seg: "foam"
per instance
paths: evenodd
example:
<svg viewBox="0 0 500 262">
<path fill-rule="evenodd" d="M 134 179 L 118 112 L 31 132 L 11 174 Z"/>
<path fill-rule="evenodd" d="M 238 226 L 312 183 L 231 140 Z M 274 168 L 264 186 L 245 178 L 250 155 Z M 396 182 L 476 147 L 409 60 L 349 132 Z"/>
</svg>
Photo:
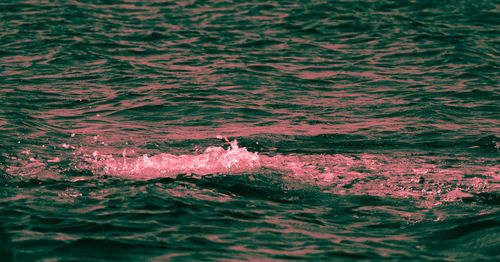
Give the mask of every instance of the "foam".
<svg viewBox="0 0 500 262">
<path fill-rule="evenodd" d="M 154 155 L 138 155 L 130 151 L 129 157 L 124 149 L 122 155 L 100 154 L 96 151 L 86 157 L 94 174 L 103 174 L 131 179 L 146 180 L 160 178 L 176 178 L 185 174 L 192 178 L 203 178 L 210 179 L 217 177 L 230 184 L 233 178 L 235 184 L 244 181 L 251 185 L 259 182 L 252 177 L 259 177 L 265 183 L 288 185 L 284 189 L 296 188 L 318 190 L 325 193 L 339 195 L 368 195 L 382 197 L 409 198 L 421 201 L 423 206 L 430 206 L 445 202 L 453 202 L 472 197 L 480 192 L 488 192 L 497 186 L 500 167 L 487 158 L 468 159 L 464 158 L 447 160 L 447 158 L 439 156 L 414 156 L 406 154 L 357 154 L 353 155 L 337 154 L 313 154 L 309 155 L 295 154 L 271 156 L 248 151 L 246 147 L 239 147 L 236 140 L 230 142 L 228 147 L 210 146 L 200 153 L 178 155 L 166 153 Z"/>
<path fill-rule="evenodd" d="M 244 172 L 248 172 L 260 168 L 260 156 L 256 153 L 250 152 L 245 148 L 240 148 L 235 139 L 227 149 L 220 147 L 211 146 L 206 148 L 204 152 L 200 154 L 194 154 L 176 155 L 164 153 L 153 156 L 144 155 L 135 159 L 128 158 L 124 155 L 121 159 L 108 155 L 95 160 L 101 163 L 103 170 L 106 174 L 145 179 L 164 177 L 174 177 L 180 174 L 186 174 L 193 173 L 201 176 L 209 174 L 236 174 Z"/>
</svg>

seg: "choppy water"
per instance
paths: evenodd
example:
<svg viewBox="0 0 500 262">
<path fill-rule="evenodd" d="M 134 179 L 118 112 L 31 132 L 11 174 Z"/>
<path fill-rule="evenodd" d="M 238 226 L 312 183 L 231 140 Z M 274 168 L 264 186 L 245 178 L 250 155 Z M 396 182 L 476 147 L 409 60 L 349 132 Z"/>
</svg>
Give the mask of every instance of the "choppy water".
<svg viewBox="0 0 500 262">
<path fill-rule="evenodd" d="M 500 260 L 500 122 L 499 118 L 500 2 L 488 1 L 229 1 L 1 1 L 0 9 L 0 261 L 168 261 L 201 260 L 332 261 L 345 260 L 492 261 Z"/>
</svg>

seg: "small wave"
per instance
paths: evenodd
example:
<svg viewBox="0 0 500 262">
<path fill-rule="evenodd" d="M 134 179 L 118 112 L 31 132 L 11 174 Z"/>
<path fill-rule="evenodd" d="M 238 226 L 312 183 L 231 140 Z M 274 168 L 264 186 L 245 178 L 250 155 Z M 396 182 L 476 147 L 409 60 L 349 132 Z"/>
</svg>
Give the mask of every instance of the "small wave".
<svg viewBox="0 0 500 262">
<path fill-rule="evenodd" d="M 145 155 L 135 158 L 128 158 L 124 149 L 122 156 L 104 155 L 100 156 L 97 152 L 86 157 L 94 165 L 97 173 L 137 180 L 145 180 L 163 178 L 194 181 L 198 180 L 197 184 L 213 186 L 222 189 L 263 192 L 267 189 L 271 191 L 281 190 L 293 194 L 301 190 L 306 190 L 337 195 L 369 195 L 379 197 L 405 198 L 419 200 L 425 207 L 447 202 L 468 201 L 482 199 L 477 196 L 492 190 L 499 173 L 498 167 L 487 158 L 470 160 L 446 158 L 442 156 L 428 156 L 360 154 L 352 155 L 333 154 L 307 155 L 297 154 L 269 156 L 248 151 L 246 147 L 239 147 L 236 139 L 227 148 L 216 146 L 209 146 L 202 152 L 178 155 L 163 153 L 152 156 Z M 476 163 L 468 163 L 469 160 Z"/>
<path fill-rule="evenodd" d="M 167 179 L 171 183 L 189 183 L 234 195 L 251 194 L 274 200 L 293 200 L 297 194 L 332 196 L 372 196 L 376 197 L 414 200 L 425 206 L 454 202 L 471 202 L 495 205 L 499 202 L 493 193 L 497 189 L 500 170 L 497 159 L 488 154 L 462 156 L 451 154 L 437 154 L 393 152 L 387 153 L 345 153 L 340 154 L 318 153 L 284 153 L 278 149 L 259 151 L 259 146 L 266 144 L 281 146 L 264 140 L 260 142 L 240 136 L 238 140 L 210 146 L 214 140 L 181 142 L 184 149 L 189 145 L 194 146 L 192 153 L 170 151 L 156 154 L 152 151 L 148 154 L 140 155 L 130 146 L 124 149 L 94 141 L 95 148 L 70 146 L 65 143 L 54 152 L 40 152 L 34 153 L 26 150 L 17 157 L 12 157 L 11 162 L 0 176 L 0 183 L 7 185 L 26 180 L 43 181 L 47 180 L 72 182 L 98 180 L 108 181 L 105 177 L 138 181 L 161 180 Z M 490 145 L 497 137 L 490 137 L 478 144 Z M 307 147 L 306 141 L 302 141 L 303 148 Z M 237 143 L 241 140 L 243 145 Z"/>
<path fill-rule="evenodd" d="M 100 166 L 106 174 L 118 175 L 131 178 L 142 179 L 148 179 L 162 177 L 174 177 L 180 174 L 193 173 L 198 175 L 239 173 L 248 172 L 260 167 L 260 156 L 256 153 L 249 152 L 246 148 L 239 148 L 235 139 L 227 149 L 220 147 L 211 146 L 206 148 L 204 152 L 200 154 L 184 155 L 176 155 L 165 153 L 153 156 L 144 155 L 135 159 L 130 159 L 126 157 L 126 151 L 123 152 L 123 157 L 117 158 L 110 155 L 105 155 L 99 157 L 97 153 L 93 154 L 94 159 L 90 159 Z"/>
</svg>

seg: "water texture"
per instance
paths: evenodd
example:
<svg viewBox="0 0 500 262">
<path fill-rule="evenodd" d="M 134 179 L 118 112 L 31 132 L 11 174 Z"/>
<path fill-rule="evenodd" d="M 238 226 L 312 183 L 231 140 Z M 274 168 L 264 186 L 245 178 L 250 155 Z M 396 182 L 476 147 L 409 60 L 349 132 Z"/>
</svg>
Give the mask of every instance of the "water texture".
<svg viewBox="0 0 500 262">
<path fill-rule="evenodd" d="M 385 260 L 438 261 L 498 261 L 500 257 L 500 65 L 500 5 L 499 1 L 339 1 L 162 1 L 158 0 L 98 1 L 54 1 L 0 1 L 0 226 L 0 261 L 376 261 Z"/>
</svg>

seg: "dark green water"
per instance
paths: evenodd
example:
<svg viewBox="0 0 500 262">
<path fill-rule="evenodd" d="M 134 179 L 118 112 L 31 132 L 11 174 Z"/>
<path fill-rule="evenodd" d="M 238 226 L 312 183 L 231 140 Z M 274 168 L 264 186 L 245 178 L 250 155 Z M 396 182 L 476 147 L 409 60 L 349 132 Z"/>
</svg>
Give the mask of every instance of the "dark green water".
<svg viewBox="0 0 500 262">
<path fill-rule="evenodd" d="M 0 261 L 403 261 L 498 261 L 500 257 L 500 90 L 500 3 L 496 1 L 186 1 L 135 0 L 121 1 L 57 1 L 0 1 Z"/>
</svg>

